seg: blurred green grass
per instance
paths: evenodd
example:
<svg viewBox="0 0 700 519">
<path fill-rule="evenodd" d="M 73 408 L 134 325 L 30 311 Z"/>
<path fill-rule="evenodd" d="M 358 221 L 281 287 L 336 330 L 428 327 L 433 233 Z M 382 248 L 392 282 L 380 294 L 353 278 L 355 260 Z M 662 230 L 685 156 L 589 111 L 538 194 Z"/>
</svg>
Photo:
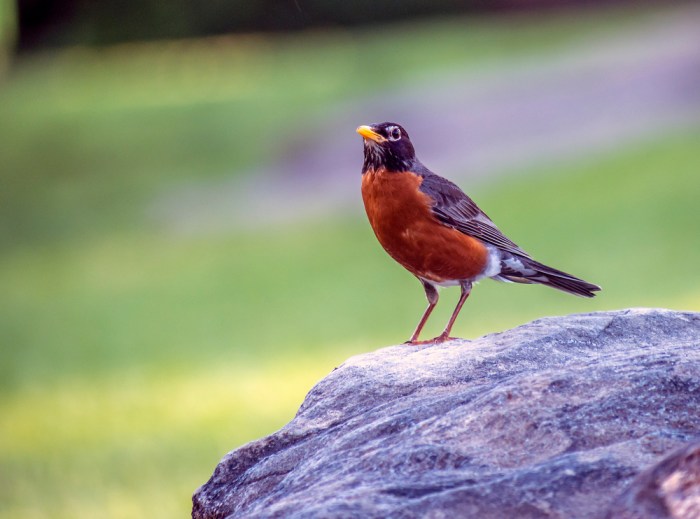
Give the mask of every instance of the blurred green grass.
<svg viewBox="0 0 700 519">
<path fill-rule="evenodd" d="M 161 234 L 144 219 L 143 208 L 159 189 L 187 179 L 236 174 L 268 153 L 265 143 L 285 136 L 293 126 L 338 101 L 364 93 L 364 86 L 388 66 L 387 82 L 458 67 L 475 73 L 497 61 L 556 51 L 595 31 L 618 30 L 621 16 L 587 17 L 567 27 L 555 21 L 473 23 L 466 33 L 456 21 L 395 28 L 359 36 L 322 34 L 274 42 L 254 39 L 197 43 L 181 71 L 181 46 L 128 46 L 96 52 L 78 49 L 56 57 L 40 56 L 27 60 L 0 90 L 0 138 L 4 144 L 0 199 L 0 344 L 0 518 L 170 517 L 188 514 L 190 493 L 207 478 L 225 451 L 276 429 L 290 419 L 311 385 L 349 355 L 406 340 L 426 304 L 419 284 L 383 253 L 365 222 L 348 217 L 224 235 L 176 236 Z M 539 316 L 632 306 L 700 309 L 700 280 L 691 272 L 700 260 L 697 232 L 700 159 L 700 128 L 690 128 L 621 147 L 603 155 L 538 166 L 497 185 L 464 186 L 507 234 L 540 260 L 603 285 L 604 291 L 594 301 L 582 300 L 543 287 L 482 283 L 475 289 L 456 326 L 457 335 L 472 337 L 514 326 Z M 446 290 L 425 334 L 439 334 L 458 296 Z"/>
<path fill-rule="evenodd" d="M 106 230 L 141 228 L 144 206 L 159 189 L 185 179 L 233 175 L 271 156 L 302 121 L 312 120 L 341 100 L 367 96 L 368 92 L 454 70 L 473 74 L 498 64 L 516 64 L 529 57 L 565 54 L 567 49 L 597 36 L 616 34 L 654 15 L 654 10 L 609 9 L 602 12 L 593 10 L 555 16 L 524 16 L 509 18 L 463 18 L 393 26 L 365 32 L 324 32 L 268 39 L 257 36 L 222 37 L 205 40 L 123 45 L 100 49 L 75 48 L 24 56 L 0 86 L 0 140 L 3 144 L 0 177 L 0 247 L 78 239 L 96 235 Z"/>
</svg>

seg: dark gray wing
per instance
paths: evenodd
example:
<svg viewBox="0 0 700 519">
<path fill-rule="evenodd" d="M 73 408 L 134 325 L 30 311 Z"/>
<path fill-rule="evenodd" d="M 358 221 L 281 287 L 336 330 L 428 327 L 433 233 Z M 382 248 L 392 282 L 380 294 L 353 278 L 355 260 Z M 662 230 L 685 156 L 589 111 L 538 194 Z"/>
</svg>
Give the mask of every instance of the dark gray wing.
<svg viewBox="0 0 700 519">
<path fill-rule="evenodd" d="M 419 189 L 434 200 L 433 211 L 434 215 L 443 223 L 458 230 L 463 233 L 495 246 L 510 253 L 529 258 L 529 254 L 519 247 L 504 235 L 489 218 L 458 186 L 446 179 L 431 173 L 426 169 L 423 173 L 423 181 Z"/>
</svg>

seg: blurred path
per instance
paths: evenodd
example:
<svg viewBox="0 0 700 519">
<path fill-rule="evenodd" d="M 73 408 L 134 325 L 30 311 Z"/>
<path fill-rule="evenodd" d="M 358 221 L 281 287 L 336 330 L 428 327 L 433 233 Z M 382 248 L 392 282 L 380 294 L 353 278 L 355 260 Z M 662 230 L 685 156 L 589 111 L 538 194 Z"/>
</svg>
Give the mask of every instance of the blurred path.
<svg viewBox="0 0 700 519">
<path fill-rule="evenodd" d="M 283 221 L 339 210 L 360 211 L 359 179 L 362 156 L 361 138 L 353 132 L 358 124 L 393 120 L 406 126 L 423 162 L 432 169 L 459 182 L 467 190 L 476 181 L 490 180 L 543 161 L 600 152 L 634 140 L 700 121 L 700 6 L 694 5 L 657 16 L 611 37 L 592 39 L 549 55 L 499 64 L 488 69 L 467 73 L 452 71 L 441 76 L 418 78 L 404 90 L 357 93 L 369 96 L 338 107 L 312 122 L 304 122 L 305 134 L 293 136 L 287 149 L 271 164 L 234 181 L 194 186 L 164 195 L 155 206 L 156 214 L 176 231 L 194 232 Z"/>
</svg>

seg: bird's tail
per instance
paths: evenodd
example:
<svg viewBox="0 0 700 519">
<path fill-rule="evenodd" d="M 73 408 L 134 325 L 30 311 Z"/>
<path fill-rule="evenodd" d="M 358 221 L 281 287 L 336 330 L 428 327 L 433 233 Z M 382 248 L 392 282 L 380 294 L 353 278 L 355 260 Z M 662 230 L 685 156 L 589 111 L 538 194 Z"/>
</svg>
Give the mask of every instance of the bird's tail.
<svg viewBox="0 0 700 519">
<path fill-rule="evenodd" d="M 501 272 L 493 279 L 522 283 L 536 283 L 548 286 L 582 297 L 594 297 L 596 291 L 601 291 L 601 287 L 578 278 L 564 272 L 545 265 L 532 259 L 520 256 L 509 255 L 501 260 Z"/>
</svg>

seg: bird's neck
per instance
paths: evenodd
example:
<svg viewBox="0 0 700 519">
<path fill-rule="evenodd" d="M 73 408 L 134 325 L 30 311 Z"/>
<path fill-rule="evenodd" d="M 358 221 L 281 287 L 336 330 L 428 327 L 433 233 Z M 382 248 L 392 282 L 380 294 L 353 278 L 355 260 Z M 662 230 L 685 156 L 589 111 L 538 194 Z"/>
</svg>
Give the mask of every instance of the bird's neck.
<svg viewBox="0 0 700 519">
<path fill-rule="evenodd" d="M 408 158 L 404 157 L 400 157 L 391 152 L 391 150 L 387 150 L 374 146 L 365 146 L 363 169 L 362 170 L 363 174 L 369 171 L 377 171 L 382 169 L 388 172 L 394 172 L 398 173 L 403 172 L 410 171 L 415 161 L 413 157 Z"/>
</svg>

